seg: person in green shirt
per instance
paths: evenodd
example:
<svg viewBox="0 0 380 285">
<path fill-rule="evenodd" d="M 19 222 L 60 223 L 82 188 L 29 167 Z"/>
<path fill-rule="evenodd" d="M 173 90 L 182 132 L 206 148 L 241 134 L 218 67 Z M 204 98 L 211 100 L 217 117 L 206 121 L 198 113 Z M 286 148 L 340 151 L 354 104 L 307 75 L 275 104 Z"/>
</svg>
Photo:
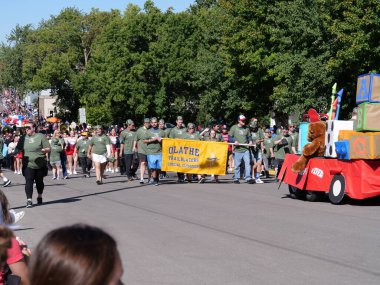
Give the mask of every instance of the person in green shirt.
<svg viewBox="0 0 380 285">
<path fill-rule="evenodd" d="M 266 178 L 268 178 L 270 177 L 269 172 L 270 167 L 272 163 L 272 158 L 274 157 L 273 148 L 273 144 L 271 136 L 271 132 L 270 129 L 266 129 L 264 135 L 264 140 L 262 148 L 263 156 L 264 171 L 265 171 Z"/>
<path fill-rule="evenodd" d="M 157 118 L 153 117 L 150 122 L 151 127 L 146 134 L 145 139 L 144 137 L 143 143 L 147 144 L 147 154 L 148 166 L 151 171 L 152 179 L 149 184 L 153 184 L 158 187 L 159 177 L 159 173 L 161 169 L 162 161 L 162 147 L 161 142 L 163 137 L 164 139 L 166 136 L 165 132 L 158 127 L 158 122 Z"/>
<path fill-rule="evenodd" d="M 51 150 L 49 156 L 50 165 L 52 166 L 53 176 L 54 181 L 55 179 L 59 180 L 60 179 L 61 165 L 61 152 L 63 151 L 63 147 L 59 139 L 59 133 L 57 129 L 53 134 L 50 145 L 51 146 Z"/>
<path fill-rule="evenodd" d="M 290 124 L 292 125 L 289 125 L 289 133 L 292 138 L 294 146 L 294 149 L 296 151 L 292 153 L 296 154 L 298 153 L 298 146 L 299 134 L 298 134 L 296 126 L 294 124 Z"/>
<path fill-rule="evenodd" d="M 133 181 L 135 179 L 136 173 L 138 166 L 133 163 L 136 152 L 137 151 L 134 145 L 136 139 L 136 135 L 134 122 L 129 118 L 126 123 L 127 128 L 121 132 L 120 137 L 120 143 L 121 143 L 119 152 L 119 156 L 123 158 L 124 164 L 124 168 L 126 176 L 129 181 Z"/>
<path fill-rule="evenodd" d="M 3 137 L 0 136 L 0 176 L 3 180 L 3 187 L 6 187 L 10 185 L 11 184 L 11 180 L 4 176 L 2 169 L 2 161 L 4 158 L 3 154 L 3 150 L 5 143 Z"/>
<path fill-rule="evenodd" d="M 273 145 L 272 150 L 273 148 L 273 152 L 274 158 L 275 158 L 274 163 L 276 174 L 276 178 L 277 178 L 280 171 L 285 158 L 285 155 L 293 152 L 294 154 L 295 150 L 294 143 L 292 138 L 289 133 L 289 130 L 287 126 L 286 126 L 282 128 L 282 133 L 277 135 L 276 137 L 272 139 Z"/>
<path fill-rule="evenodd" d="M 169 138 L 176 139 L 184 139 L 184 138 L 186 135 L 186 128 L 184 127 L 183 118 L 182 116 L 178 116 L 176 122 L 176 126 L 170 130 Z M 178 179 L 177 183 L 185 183 L 184 174 L 184 173 L 177 172 Z"/>
<path fill-rule="evenodd" d="M 262 165 L 262 146 L 264 139 L 264 133 L 261 128 L 259 128 L 257 119 L 253 118 L 250 123 L 250 128 L 253 145 L 254 146 L 250 149 L 252 155 L 251 159 L 252 165 L 252 176 L 255 180 L 256 183 L 261 184 L 259 183 L 264 183 L 260 178 L 261 169 Z"/>
<path fill-rule="evenodd" d="M 205 128 L 205 130 L 201 133 L 203 137 L 204 137 L 206 141 L 208 136 L 209 137 L 212 130 L 215 132 L 217 141 L 220 142 L 224 142 L 224 140 L 220 131 L 220 126 L 217 122 L 213 122 L 211 128 L 209 127 Z"/>
<path fill-rule="evenodd" d="M 92 159 L 95 167 L 96 179 L 96 183 L 99 185 L 103 184 L 104 172 L 108 161 L 107 157 L 111 157 L 112 153 L 111 152 L 111 148 L 110 144 L 111 144 L 109 137 L 103 134 L 103 130 L 101 126 L 95 126 L 94 131 L 94 135 L 90 141 L 87 153 L 88 158 Z"/>
<path fill-rule="evenodd" d="M 88 133 L 86 132 L 82 132 L 81 134 L 81 138 L 77 141 L 76 148 L 76 152 L 82 168 L 82 172 L 84 177 L 89 178 L 90 176 L 90 171 L 92 166 L 92 162 L 90 158 L 89 159 L 87 155 L 89 146 L 90 146 L 90 141 L 88 138 Z"/>
<path fill-rule="evenodd" d="M 251 175 L 250 160 L 250 154 L 249 147 L 253 146 L 252 142 L 252 138 L 249 129 L 245 126 L 246 118 L 243 114 L 238 117 L 238 123 L 231 127 L 229 134 L 231 138 L 234 142 L 234 147 L 233 151 L 234 155 L 234 167 L 235 165 L 234 174 L 234 183 L 239 184 L 240 174 L 240 166 L 243 160 L 244 161 L 245 173 L 245 178 L 246 182 L 252 184 L 255 182 Z M 246 145 L 239 145 L 244 144 Z"/>
<path fill-rule="evenodd" d="M 149 118 L 145 118 L 143 122 L 144 125 L 137 130 L 135 139 L 134 144 L 134 148 L 137 149 L 138 153 L 140 168 L 140 184 L 144 184 L 144 176 L 147 165 L 148 160 L 147 159 L 147 144 L 143 142 L 149 130 L 150 126 L 150 120 Z M 148 183 L 150 180 L 151 174 L 149 168 L 148 171 Z"/>
<path fill-rule="evenodd" d="M 203 138 L 199 133 L 195 132 L 195 125 L 192 123 L 188 123 L 187 127 L 187 131 L 183 137 L 183 139 L 192 140 L 202 140 Z M 204 183 L 206 180 L 206 175 L 199 175 L 198 173 L 197 177 L 198 179 L 198 183 Z M 187 180 L 185 181 L 192 182 L 193 178 L 196 177 L 195 174 L 186 174 Z"/>
<path fill-rule="evenodd" d="M 166 128 L 165 122 L 164 119 L 160 119 L 159 122 L 159 128 L 165 132 L 165 137 L 168 138 L 170 133 L 171 128 Z M 166 172 L 167 171 L 161 171 L 160 178 L 161 179 L 165 178 L 169 178 L 169 177 Z"/>
<path fill-rule="evenodd" d="M 46 156 L 50 151 L 50 145 L 48 141 L 44 135 L 36 132 L 36 125 L 32 123 L 27 123 L 25 126 L 26 134 L 20 140 L 16 148 L 16 152 L 23 151 L 23 174 L 25 178 L 25 191 L 27 199 L 26 207 L 28 208 L 33 207 L 32 197 L 33 193 L 33 184 L 35 181 L 38 195 L 37 200 L 37 204 L 42 204 L 43 202 L 42 196 L 44 188 L 44 183 L 43 178 L 47 175 L 48 171 L 47 166 L 47 160 Z"/>
</svg>

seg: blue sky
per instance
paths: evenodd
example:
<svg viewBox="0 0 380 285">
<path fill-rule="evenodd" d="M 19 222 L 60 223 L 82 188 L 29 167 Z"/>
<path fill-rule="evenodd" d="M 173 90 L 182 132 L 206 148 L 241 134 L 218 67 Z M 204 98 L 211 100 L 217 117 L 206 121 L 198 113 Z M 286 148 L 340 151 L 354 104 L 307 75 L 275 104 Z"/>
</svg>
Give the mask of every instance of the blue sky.
<svg viewBox="0 0 380 285">
<path fill-rule="evenodd" d="M 35 28 L 42 19 L 47 19 L 52 15 L 58 15 L 63 8 L 70 7 L 75 7 L 85 12 L 89 12 L 93 8 L 98 8 L 103 11 L 108 11 L 112 9 L 118 9 L 122 11 L 127 7 L 128 3 L 132 3 L 142 7 L 146 0 L 0 0 L 0 42 L 6 42 L 6 35 L 9 35 L 12 30 L 17 24 L 21 25 L 32 24 Z M 155 5 L 163 11 L 164 11 L 169 7 L 173 7 L 174 11 L 177 12 L 183 11 L 196 1 L 193 0 L 154 0 Z"/>
</svg>

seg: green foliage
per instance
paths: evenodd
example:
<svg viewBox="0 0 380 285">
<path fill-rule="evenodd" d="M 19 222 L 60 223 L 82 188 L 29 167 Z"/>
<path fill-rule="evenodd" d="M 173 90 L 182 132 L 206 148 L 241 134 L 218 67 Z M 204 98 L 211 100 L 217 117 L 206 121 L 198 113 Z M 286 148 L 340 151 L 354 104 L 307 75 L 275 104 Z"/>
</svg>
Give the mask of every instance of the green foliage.
<svg viewBox="0 0 380 285">
<path fill-rule="evenodd" d="M 328 112 L 331 88 L 334 82 L 345 89 L 342 112 L 346 117 L 355 104 L 356 77 L 360 74 L 379 71 L 380 49 L 380 5 L 378 0 L 361 1 L 303 0 L 279 1 L 269 0 L 197 0 L 187 11 L 175 13 L 171 10 L 161 11 L 149 0 L 142 9 L 134 5 L 128 5 L 124 11 L 113 10 L 105 13 L 94 8 L 90 13 L 84 13 L 74 8 L 68 8 L 44 21 L 34 30 L 30 26 L 16 27 L 9 37 L 9 44 L 0 46 L 0 86 L 15 88 L 21 98 L 27 90 L 52 89 L 58 96 L 57 104 L 68 119 L 77 119 L 78 107 L 86 107 L 89 122 L 95 124 L 123 123 L 128 117 L 140 122 L 145 116 L 157 116 L 173 122 L 180 113 L 186 120 L 202 124 L 223 119 L 229 124 L 233 124 L 238 114 L 243 113 L 249 117 L 267 118 L 273 111 L 284 124 L 289 114 L 299 118 L 308 108 L 313 107 L 322 112 Z"/>
</svg>

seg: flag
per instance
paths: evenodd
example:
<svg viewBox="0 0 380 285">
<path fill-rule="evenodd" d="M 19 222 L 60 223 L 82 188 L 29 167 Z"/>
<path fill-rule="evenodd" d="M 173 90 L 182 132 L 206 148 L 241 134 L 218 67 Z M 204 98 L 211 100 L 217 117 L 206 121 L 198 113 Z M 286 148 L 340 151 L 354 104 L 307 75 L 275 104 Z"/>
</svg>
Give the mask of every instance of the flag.
<svg viewBox="0 0 380 285">
<path fill-rule="evenodd" d="M 204 174 L 225 175 L 228 151 L 228 144 L 224 142 L 196 141 L 197 140 L 171 139 L 162 139 L 162 170 L 175 172 L 195 174 Z"/>
</svg>

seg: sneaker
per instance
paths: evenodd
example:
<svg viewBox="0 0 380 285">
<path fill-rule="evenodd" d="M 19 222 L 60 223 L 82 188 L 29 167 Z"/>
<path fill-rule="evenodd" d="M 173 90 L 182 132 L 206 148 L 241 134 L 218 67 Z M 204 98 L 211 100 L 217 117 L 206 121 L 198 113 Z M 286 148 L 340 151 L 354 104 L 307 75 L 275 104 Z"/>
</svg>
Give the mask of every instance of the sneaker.
<svg viewBox="0 0 380 285">
<path fill-rule="evenodd" d="M 11 182 L 8 178 L 8 180 L 4 182 L 3 187 L 6 187 L 10 185 L 11 183 Z"/>
<path fill-rule="evenodd" d="M 23 173 L 20 171 L 16 174 L 21 175 Z"/>
<path fill-rule="evenodd" d="M 54 176 L 51 178 L 54 180 L 58 179 Z"/>
<path fill-rule="evenodd" d="M 155 183 L 153 179 L 152 179 L 148 181 L 148 185 L 153 185 Z"/>
<path fill-rule="evenodd" d="M 263 184 L 264 182 L 259 178 L 258 178 L 254 181 L 258 184 Z"/>
<path fill-rule="evenodd" d="M 158 186 L 159 184 L 157 180 L 154 184 L 154 186 Z"/>
<path fill-rule="evenodd" d="M 140 180 L 140 184 L 144 184 L 144 180 L 142 180 L 144 179 Z"/>
<path fill-rule="evenodd" d="M 71 171 L 67 171 L 68 176 L 69 175 L 72 175 L 72 172 Z"/>
<path fill-rule="evenodd" d="M 238 180 L 234 180 L 233 183 L 236 184 L 240 184 L 240 181 Z"/>
<path fill-rule="evenodd" d="M 97 180 L 96 183 L 98 185 L 102 185 L 102 182 L 99 180 Z"/>
<path fill-rule="evenodd" d="M 43 200 L 42 197 L 37 197 L 37 203 L 38 205 L 42 205 L 43 204 Z"/>
<path fill-rule="evenodd" d="M 63 179 L 69 179 L 69 177 L 68 176 L 64 176 Z"/>
<path fill-rule="evenodd" d="M 76 175 L 77 173 L 76 169 L 75 171 L 74 169 L 73 174 Z"/>
<path fill-rule="evenodd" d="M 26 208 L 30 208 L 33 207 L 33 203 L 31 199 L 28 199 L 26 204 Z"/>
<path fill-rule="evenodd" d="M 205 177 L 201 177 L 199 181 L 198 182 L 198 183 L 203 184 L 205 182 L 206 178 Z"/>
<path fill-rule="evenodd" d="M 21 211 L 17 213 L 15 211 L 14 214 L 14 223 L 17 223 L 18 222 L 24 217 L 25 213 L 24 211 Z"/>
<path fill-rule="evenodd" d="M 14 174 L 17 174 L 17 171 L 15 169 Z"/>
<path fill-rule="evenodd" d="M 90 178 L 90 174 L 89 173 L 85 175 L 87 177 L 85 178 Z"/>
<path fill-rule="evenodd" d="M 115 171 L 117 174 L 119 172 L 119 168 L 116 168 Z"/>
<path fill-rule="evenodd" d="M 247 183 L 250 184 L 254 184 L 255 182 L 255 180 L 254 179 L 251 179 L 247 180 Z"/>
<path fill-rule="evenodd" d="M 112 168 L 111 173 L 115 173 L 115 170 L 113 169 Z"/>
</svg>

